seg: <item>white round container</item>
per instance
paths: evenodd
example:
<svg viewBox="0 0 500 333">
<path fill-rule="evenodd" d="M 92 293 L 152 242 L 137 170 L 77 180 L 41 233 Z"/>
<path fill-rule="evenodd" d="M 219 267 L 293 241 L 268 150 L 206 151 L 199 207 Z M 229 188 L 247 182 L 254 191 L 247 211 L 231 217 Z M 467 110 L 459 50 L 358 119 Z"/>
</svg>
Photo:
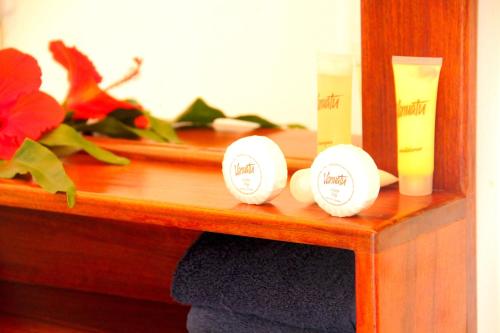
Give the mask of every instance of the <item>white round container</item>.
<svg viewBox="0 0 500 333">
<path fill-rule="evenodd" d="M 371 156 L 360 148 L 352 145 L 336 145 L 325 150 L 318 155 L 314 161 L 311 168 L 311 187 L 315 202 L 324 210 L 333 216 L 342 217 L 351 216 L 372 205 L 378 195 L 380 187 L 380 176 L 376 165 Z"/>
<path fill-rule="evenodd" d="M 287 165 L 285 157 L 283 153 L 277 144 L 269 138 L 262 136 L 248 136 L 232 143 L 225 151 L 222 169 L 226 186 L 231 193 L 239 200 L 245 203 L 252 204 L 261 204 L 270 201 L 280 193 L 284 188 L 287 182 Z"/>
</svg>

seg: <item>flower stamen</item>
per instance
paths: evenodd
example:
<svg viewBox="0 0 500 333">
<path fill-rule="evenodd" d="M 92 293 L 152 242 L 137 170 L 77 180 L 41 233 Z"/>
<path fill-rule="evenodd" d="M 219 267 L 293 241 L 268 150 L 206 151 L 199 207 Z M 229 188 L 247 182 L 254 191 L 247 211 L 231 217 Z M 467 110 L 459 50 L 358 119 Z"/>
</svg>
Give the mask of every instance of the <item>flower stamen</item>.
<svg viewBox="0 0 500 333">
<path fill-rule="evenodd" d="M 111 84 L 103 90 L 108 91 L 129 81 L 133 79 L 139 75 L 143 59 L 136 57 L 133 59 L 135 63 L 135 67 L 131 69 L 129 73 L 119 80 Z"/>
</svg>

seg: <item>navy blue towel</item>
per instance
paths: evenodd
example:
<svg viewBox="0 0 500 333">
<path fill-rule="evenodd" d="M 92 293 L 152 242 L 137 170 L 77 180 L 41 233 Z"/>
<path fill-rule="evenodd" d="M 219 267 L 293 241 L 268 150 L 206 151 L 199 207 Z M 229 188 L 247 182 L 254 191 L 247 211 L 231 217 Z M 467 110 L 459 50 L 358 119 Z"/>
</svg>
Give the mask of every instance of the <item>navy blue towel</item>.
<svg viewBox="0 0 500 333">
<path fill-rule="evenodd" d="M 200 307 L 192 307 L 188 315 L 187 326 L 189 333 L 323 333 L 323 331 L 300 328 L 282 324 L 267 320 L 251 315 L 244 315 L 233 312 Z M 334 333 L 345 333 L 336 330 Z"/>
<path fill-rule="evenodd" d="M 346 250 L 218 234 L 204 233 L 187 252 L 178 265 L 174 278 L 172 289 L 173 297 L 182 303 L 256 316 L 262 319 L 296 327 L 320 330 L 327 332 L 355 332 L 354 252 Z"/>
</svg>

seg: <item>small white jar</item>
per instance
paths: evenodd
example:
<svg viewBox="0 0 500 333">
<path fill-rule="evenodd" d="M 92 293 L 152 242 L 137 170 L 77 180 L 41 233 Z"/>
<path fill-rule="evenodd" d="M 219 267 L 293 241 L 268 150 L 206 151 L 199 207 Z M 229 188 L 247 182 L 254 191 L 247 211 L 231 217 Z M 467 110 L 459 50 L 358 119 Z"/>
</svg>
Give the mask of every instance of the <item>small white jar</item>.
<svg viewBox="0 0 500 333">
<path fill-rule="evenodd" d="M 240 139 L 232 143 L 226 150 L 223 161 L 222 168 L 225 184 L 229 191 L 239 200 L 245 203 L 252 204 L 261 204 L 270 201 L 280 193 L 286 186 L 288 173 L 286 160 L 284 154 L 276 143 L 267 137 L 261 136 L 249 136 Z"/>
<path fill-rule="evenodd" d="M 372 205 L 378 195 L 380 187 L 380 176 L 376 165 L 371 156 L 360 148 L 352 145 L 336 145 L 325 150 L 318 155 L 314 161 L 311 168 L 311 189 L 316 203 L 324 210 L 333 216 L 342 217 L 352 216 L 367 208 Z"/>
</svg>

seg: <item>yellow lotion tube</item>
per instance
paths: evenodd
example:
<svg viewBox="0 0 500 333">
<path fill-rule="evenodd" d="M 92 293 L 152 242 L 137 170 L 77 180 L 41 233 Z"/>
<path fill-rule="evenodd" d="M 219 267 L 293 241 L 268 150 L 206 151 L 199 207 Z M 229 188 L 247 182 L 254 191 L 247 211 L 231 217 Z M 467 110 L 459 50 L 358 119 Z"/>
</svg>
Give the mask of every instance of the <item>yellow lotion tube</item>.
<svg viewBox="0 0 500 333">
<path fill-rule="evenodd" d="M 318 153 L 333 145 L 340 144 L 351 144 L 351 139 L 352 75 L 352 56 L 348 55 L 337 55 L 321 53 L 318 55 L 317 82 L 317 108 L 318 112 L 317 123 L 317 149 Z"/>
<path fill-rule="evenodd" d="M 404 195 L 420 196 L 432 194 L 434 163 L 434 150 L 436 105 L 439 77 L 443 58 L 404 57 L 393 56 L 392 61 L 394 75 L 396 98 L 398 158 L 399 188 L 400 193 Z"/>
</svg>

